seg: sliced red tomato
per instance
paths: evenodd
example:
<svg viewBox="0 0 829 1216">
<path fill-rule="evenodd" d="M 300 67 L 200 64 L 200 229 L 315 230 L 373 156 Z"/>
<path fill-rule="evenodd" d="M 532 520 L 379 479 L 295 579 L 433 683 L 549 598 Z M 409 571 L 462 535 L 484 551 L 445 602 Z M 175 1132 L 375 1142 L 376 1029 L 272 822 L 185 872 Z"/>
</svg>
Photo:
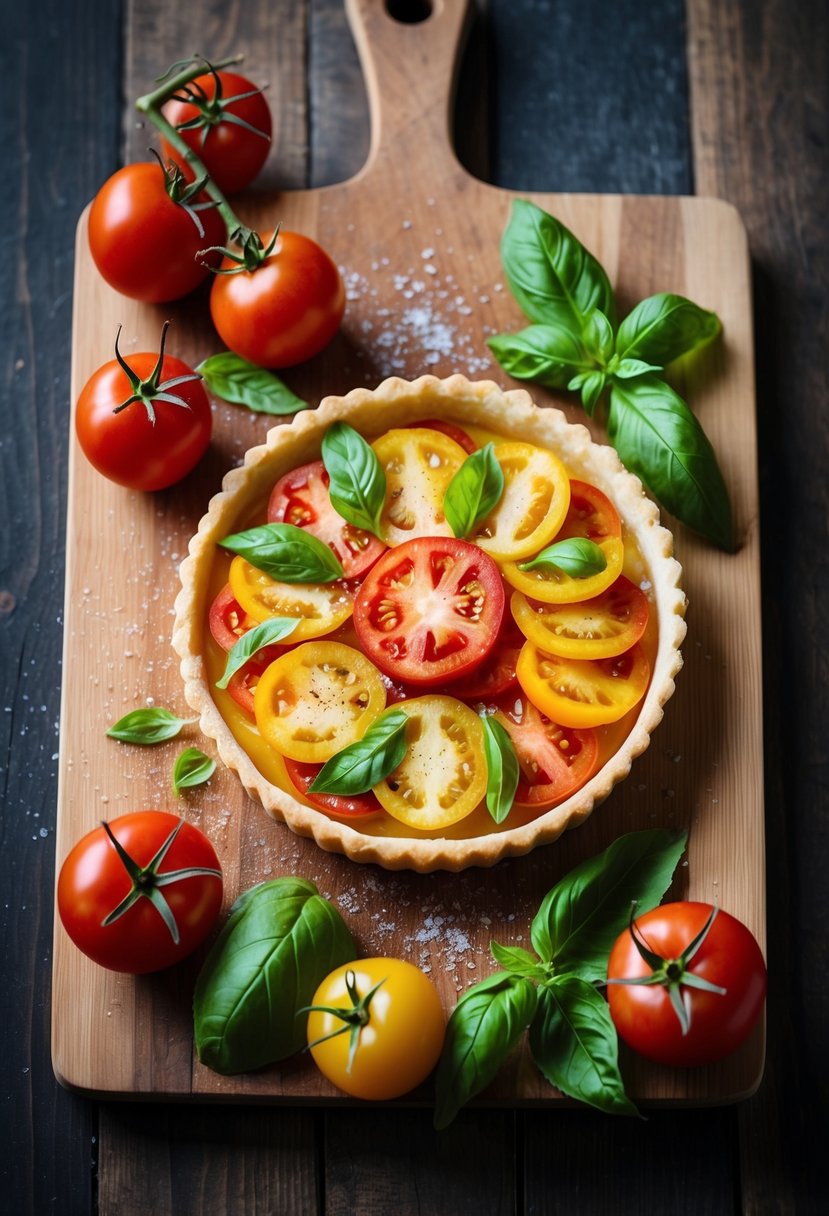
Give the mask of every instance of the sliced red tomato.
<svg viewBox="0 0 829 1216">
<path fill-rule="evenodd" d="M 263 659 L 257 654 L 241 668 L 235 672 L 228 683 L 227 690 L 232 698 L 251 720 L 255 720 L 255 693 L 260 679 L 270 662 L 272 657 Z"/>
<path fill-rule="evenodd" d="M 515 804 L 535 807 L 550 806 L 571 796 L 586 783 L 596 770 L 599 757 L 599 746 L 597 733 L 590 729 L 576 730 L 559 725 L 538 710 L 526 696 L 519 693 L 513 697 L 503 698 L 494 717 L 504 726 L 511 738 L 521 771 L 521 775 L 515 797 Z"/>
<path fill-rule="evenodd" d="M 236 600 L 229 582 L 222 589 L 212 603 L 209 612 L 209 629 L 214 640 L 226 653 L 250 627 L 256 626 L 257 622 L 248 616 Z"/>
<path fill-rule="evenodd" d="M 410 425 L 416 428 L 424 428 L 439 431 L 455 441 L 469 453 L 476 451 L 478 446 L 474 439 L 464 430 L 459 426 L 446 420 L 432 418 L 416 422 Z"/>
<path fill-rule="evenodd" d="M 555 722 L 575 728 L 593 727 L 618 721 L 638 703 L 645 693 L 650 675 L 650 665 L 639 643 L 618 657 L 600 660 L 580 660 L 563 658 L 541 651 L 528 641 L 520 653 L 517 669 L 519 683 L 529 699 Z"/>
<path fill-rule="evenodd" d="M 315 806 L 334 816 L 346 819 L 363 819 L 380 814 L 382 808 L 373 792 L 356 795 L 338 795 L 309 792 L 309 788 L 321 770 L 322 765 L 299 762 L 286 757 L 284 761 L 286 771 L 295 788 L 310 802 Z"/>
<path fill-rule="evenodd" d="M 304 528 L 328 545 L 341 562 L 346 579 L 351 579 L 361 575 L 374 563 L 387 546 L 370 532 L 351 526 L 333 507 L 328 493 L 329 477 L 323 462 L 319 460 L 296 468 L 278 480 L 270 496 L 267 518 L 269 522 L 285 523 Z"/>
<path fill-rule="evenodd" d="M 552 604 L 529 599 L 520 592 L 514 592 L 510 602 L 511 612 L 526 638 L 545 652 L 575 659 L 603 659 L 620 655 L 641 639 L 647 625 L 649 614 L 648 602 L 644 593 L 624 576 L 620 576 L 607 590 L 588 600 L 561 604 Z"/>
<path fill-rule="evenodd" d="M 419 537 L 386 552 L 368 573 L 354 600 L 354 624 L 363 650 L 388 676 L 421 687 L 433 687 L 461 675 L 481 663 L 494 646 L 503 617 L 504 589 L 496 564 L 475 545 L 452 537 Z"/>
</svg>

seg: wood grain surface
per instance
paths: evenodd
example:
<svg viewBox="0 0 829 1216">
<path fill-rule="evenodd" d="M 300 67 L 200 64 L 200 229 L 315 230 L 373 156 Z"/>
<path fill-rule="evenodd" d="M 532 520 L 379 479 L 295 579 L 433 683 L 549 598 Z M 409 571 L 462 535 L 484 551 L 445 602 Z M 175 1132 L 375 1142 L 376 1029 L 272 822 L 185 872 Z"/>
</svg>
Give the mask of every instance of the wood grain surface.
<svg viewBox="0 0 829 1216">
<path fill-rule="evenodd" d="M 0 414 L 0 686 L 0 801 L 4 977 L 0 997 L 4 1208 L 17 1214 L 144 1213 L 386 1213 L 390 1194 L 397 1213 L 810 1213 L 824 1210 L 818 1131 L 829 1088 L 823 1036 L 829 998 L 827 939 L 826 625 L 827 421 L 827 188 L 829 12 L 822 0 L 727 0 L 618 1 L 482 0 L 461 75 L 454 135 L 464 164 L 488 180 L 520 190 L 717 195 L 737 205 L 750 235 L 755 320 L 762 550 L 769 992 L 767 1070 L 759 1092 L 740 1106 L 698 1111 L 652 1110 L 646 1123 L 616 1122 L 585 1110 L 467 1111 L 440 1137 L 431 1132 L 429 1110 L 290 1109 L 95 1103 L 67 1092 L 54 1081 L 49 1052 L 53 871 L 61 662 L 73 248 L 77 217 L 108 173 L 147 152 L 130 103 L 162 66 L 192 49 L 246 50 L 252 64 L 260 46 L 285 125 L 268 168 L 268 185 L 318 186 L 347 178 L 360 168 L 368 143 L 365 89 L 339 0 L 246 0 L 246 4 L 48 0 L 7 9 L 0 123 L 6 162 L 0 229 L 6 272 L 0 281 Z M 264 39 L 277 14 L 284 36 Z"/>
<path fill-rule="evenodd" d="M 449 1012 L 465 987 L 496 969 L 488 942 L 525 943 L 533 913 L 554 880 L 629 829 L 683 825 L 690 830 L 687 860 L 674 889 L 688 897 L 719 902 L 747 923 L 762 942 L 765 934 L 760 629 L 753 355 L 747 246 L 738 214 L 715 199 L 532 194 L 599 257 L 617 288 L 622 313 L 644 296 L 670 288 L 719 313 L 725 340 L 690 368 L 680 388 L 692 400 L 720 458 L 734 504 L 739 551 L 723 556 L 677 527 L 676 546 L 690 603 L 684 671 L 650 750 L 587 825 L 527 857 L 457 875 L 390 874 L 325 853 L 271 821 L 225 770 L 181 807 L 215 842 L 225 871 L 228 902 L 259 880 L 288 872 L 309 877 L 343 911 L 363 953 L 400 955 L 430 970 Z M 375 0 L 355 0 L 347 6 L 366 81 L 372 134 L 367 163 L 353 179 L 324 189 L 251 195 L 239 204 L 246 222 L 261 228 L 282 224 L 317 237 L 341 265 L 349 302 L 341 333 L 323 354 L 285 377 L 310 402 L 397 374 L 410 379 L 425 371 L 506 380 L 487 352 L 485 336 L 524 324 L 504 282 L 497 249 L 514 195 L 471 178 L 451 148 L 451 115 L 459 48 L 470 7 L 462 0 L 448 0 L 423 24 L 396 23 Z M 100 819 L 149 805 L 175 809 L 167 774 L 182 742 L 150 750 L 115 744 L 104 736 L 108 724 L 150 699 L 186 714 L 169 635 L 178 564 L 222 473 L 263 437 L 270 421 L 217 402 L 215 436 L 208 459 L 179 487 L 152 497 L 129 493 L 97 476 L 75 446 L 70 453 L 64 669 L 57 858 Z M 54 1068 L 64 1083 L 92 1094 L 344 1101 L 305 1057 L 246 1076 L 221 1077 L 193 1060 L 190 1000 L 195 965 L 137 980 L 101 970 L 74 949 L 57 923 L 53 996 Z M 164 315 L 172 315 L 171 348 L 193 366 L 216 348 L 203 296 L 163 309 L 140 306 L 111 292 L 92 265 L 82 219 L 76 252 L 72 399 L 109 351 L 113 320 L 122 325 L 121 351 L 152 350 Z M 667 1071 L 624 1056 L 629 1091 L 641 1101 L 714 1103 L 739 1099 L 754 1091 L 762 1073 L 764 1041 L 761 1027 L 741 1052 L 709 1069 Z M 561 1102 L 534 1067 L 524 1044 L 483 1097 L 488 1101 Z M 584 416 L 571 402 L 560 402 L 574 419 Z"/>
</svg>

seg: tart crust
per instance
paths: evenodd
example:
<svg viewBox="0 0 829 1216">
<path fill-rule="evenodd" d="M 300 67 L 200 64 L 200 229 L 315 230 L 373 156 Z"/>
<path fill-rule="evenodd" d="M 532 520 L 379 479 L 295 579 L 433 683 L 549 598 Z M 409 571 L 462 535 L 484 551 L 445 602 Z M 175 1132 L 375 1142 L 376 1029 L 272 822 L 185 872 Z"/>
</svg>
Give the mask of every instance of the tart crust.
<svg viewBox="0 0 829 1216">
<path fill-rule="evenodd" d="M 491 866 L 505 857 L 522 855 L 583 821 L 629 772 L 634 759 L 644 751 L 674 689 L 674 679 L 682 664 L 680 647 L 685 635 L 685 597 L 680 585 L 681 568 L 673 556 L 672 534 L 660 524 L 658 507 L 646 496 L 640 481 L 623 467 L 613 448 L 594 443 L 586 427 L 569 423 L 559 409 L 536 406 L 526 390 L 503 390 L 491 381 L 471 381 L 459 374 L 443 379 L 426 375 L 412 382 L 390 377 L 373 390 L 356 388 L 343 397 L 327 396 L 316 410 L 301 411 L 290 424 L 272 428 L 263 445 L 248 450 L 243 465 L 228 473 L 200 523 L 181 568 L 181 589 L 176 599 L 173 645 L 180 658 L 186 701 L 199 715 L 201 730 L 215 741 L 221 760 L 238 775 L 245 789 L 273 816 L 301 836 L 312 837 L 322 849 L 341 853 L 358 862 L 421 872 Z M 658 639 L 650 684 L 630 733 L 594 777 L 572 797 L 522 826 L 464 839 L 382 837 L 366 834 L 300 801 L 266 779 L 230 731 L 212 697 L 202 649 L 212 567 L 218 542 L 237 528 L 251 506 L 266 497 L 276 480 L 294 467 L 318 458 L 323 433 L 335 420 L 345 420 L 370 439 L 392 426 L 403 426 L 426 417 L 439 417 L 460 425 L 477 426 L 554 450 L 573 474 L 598 486 L 612 499 L 650 574 L 658 622 Z"/>
</svg>

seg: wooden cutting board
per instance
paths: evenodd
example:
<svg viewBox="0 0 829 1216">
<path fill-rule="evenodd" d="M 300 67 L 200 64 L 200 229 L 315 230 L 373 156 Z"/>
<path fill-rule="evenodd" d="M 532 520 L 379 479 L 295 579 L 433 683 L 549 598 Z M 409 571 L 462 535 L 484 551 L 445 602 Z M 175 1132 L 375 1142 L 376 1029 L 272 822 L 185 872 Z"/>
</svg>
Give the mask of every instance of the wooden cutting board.
<svg viewBox="0 0 829 1216">
<path fill-rule="evenodd" d="M 524 858 L 459 875 L 390 873 L 325 853 L 270 819 L 226 770 L 179 802 L 169 790 L 171 765 L 184 744 L 213 749 L 192 727 L 181 740 L 149 750 L 107 740 L 106 727 L 130 709 L 156 702 L 188 716 L 170 639 L 178 566 L 210 496 L 247 448 L 263 440 L 270 420 L 216 401 L 215 436 L 206 459 L 184 484 L 154 496 L 127 492 L 96 475 L 70 439 L 65 634 L 57 844 L 58 865 L 76 840 L 101 820 L 146 807 L 180 811 L 207 832 L 218 849 L 226 877 L 227 903 L 259 880 L 287 873 L 308 877 L 342 910 L 364 954 L 396 954 L 430 970 L 449 1010 L 463 989 L 493 971 L 489 941 L 527 945 L 530 920 L 543 895 L 568 870 L 628 830 L 687 825 L 691 840 L 672 894 L 721 903 L 765 941 L 764 842 L 757 476 L 749 260 L 744 230 L 735 211 L 719 201 L 695 198 L 532 194 L 531 198 L 570 227 L 604 264 L 617 290 L 621 314 L 641 297 L 662 289 L 682 293 L 721 315 L 725 334 L 678 386 L 691 402 L 717 451 L 733 500 L 740 548 L 723 556 L 678 527 L 675 542 L 689 600 L 685 665 L 664 720 L 630 776 L 584 826 Z M 449 142 L 452 88 L 467 0 L 445 0 L 425 23 L 409 25 L 393 22 L 379 0 L 350 0 L 348 11 L 366 77 L 374 131 L 367 164 L 354 179 L 331 188 L 246 198 L 238 209 L 251 225 L 292 227 L 318 238 L 341 265 L 349 299 L 342 332 L 320 357 L 284 377 L 309 402 L 396 374 L 409 378 L 427 372 L 509 381 L 487 354 L 486 335 L 524 324 L 505 283 L 497 251 L 513 195 L 475 180 L 456 162 Z M 62 1084 L 96 1095 L 270 1101 L 343 1101 L 303 1057 L 249 1076 L 218 1077 L 194 1060 L 190 1003 L 199 958 L 167 973 L 135 979 L 100 970 L 79 953 L 56 922 L 53 987 L 53 1063 Z M 123 353 L 156 349 L 163 319 L 172 318 L 169 350 L 193 364 L 221 348 L 209 324 L 206 292 L 163 309 L 139 305 L 112 292 L 98 276 L 88 254 L 85 214 L 78 225 L 73 347 L 72 401 L 95 368 L 110 357 L 118 323 Z M 623 1071 L 632 1097 L 646 1103 L 718 1103 L 745 1097 L 759 1085 L 765 1051 L 762 1027 L 740 1052 L 718 1066 L 686 1072 L 656 1068 L 622 1050 Z M 564 1100 L 542 1080 L 523 1046 L 482 1099 L 499 1103 L 560 1103 Z M 585 417 L 570 400 L 555 402 L 582 423 Z"/>
</svg>

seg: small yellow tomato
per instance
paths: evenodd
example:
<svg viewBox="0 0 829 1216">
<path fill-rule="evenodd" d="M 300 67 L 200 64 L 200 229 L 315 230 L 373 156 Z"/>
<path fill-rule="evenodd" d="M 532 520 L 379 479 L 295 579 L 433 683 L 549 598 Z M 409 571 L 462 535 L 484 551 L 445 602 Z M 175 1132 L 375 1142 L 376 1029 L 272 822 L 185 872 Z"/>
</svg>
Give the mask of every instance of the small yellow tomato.
<svg viewBox="0 0 829 1216">
<path fill-rule="evenodd" d="M 306 1025 L 309 1049 L 320 1071 L 341 1090 L 355 1097 L 373 1100 L 389 1100 L 410 1092 L 427 1078 L 439 1060 L 445 1033 L 445 1016 L 436 987 L 419 968 L 401 959 L 375 957 L 344 964 L 329 974 L 316 991 Z"/>
</svg>

